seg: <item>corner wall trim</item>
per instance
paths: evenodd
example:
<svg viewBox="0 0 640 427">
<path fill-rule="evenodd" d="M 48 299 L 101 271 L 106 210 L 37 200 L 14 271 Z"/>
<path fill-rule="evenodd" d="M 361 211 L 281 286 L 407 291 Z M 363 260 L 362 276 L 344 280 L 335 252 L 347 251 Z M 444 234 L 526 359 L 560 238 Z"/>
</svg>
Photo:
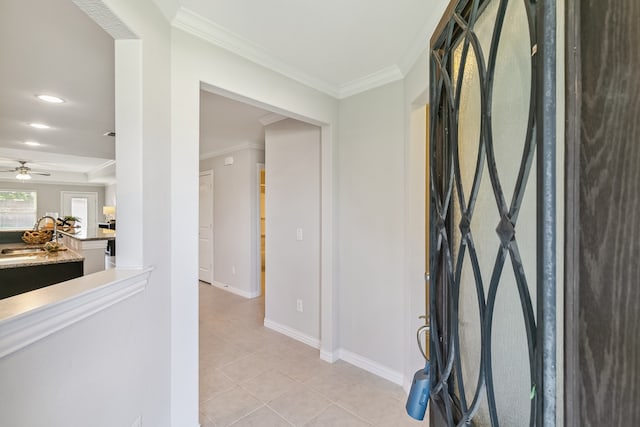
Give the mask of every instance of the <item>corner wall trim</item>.
<svg viewBox="0 0 640 427">
<path fill-rule="evenodd" d="M 334 363 L 340 359 L 339 354 L 338 352 L 330 352 L 323 350 L 321 350 L 320 355 L 320 359 L 329 363 Z"/>
<path fill-rule="evenodd" d="M 278 323 L 265 318 L 264 321 L 264 326 L 275 331 L 283 334 L 291 338 L 301 342 L 310 346 L 314 348 L 319 349 L 320 347 L 320 343 L 319 339 L 312 337 L 292 328 Z"/>
<path fill-rule="evenodd" d="M 127 270 L 117 269 L 103 271 L 5 299 L 0 302 L 0 359 L 107 308 L 132 297 L 145 289 L 153 267 Z M 39 301 L 37 306 L 31 301 Z"/>
</svg>

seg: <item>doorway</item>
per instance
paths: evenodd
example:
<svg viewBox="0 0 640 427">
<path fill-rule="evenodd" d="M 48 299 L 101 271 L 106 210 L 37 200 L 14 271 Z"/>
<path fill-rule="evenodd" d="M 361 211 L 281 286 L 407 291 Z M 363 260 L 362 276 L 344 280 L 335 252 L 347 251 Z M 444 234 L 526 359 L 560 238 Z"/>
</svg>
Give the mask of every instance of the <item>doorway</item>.
<svg viewBox="0 0 640 427">
<path fill-rule="evenodd" d="M 259 285 L 260 293 L 263 297 L 265 294 L 266 272 L 266 256 L 265 252 L 266 248 L 266 207 L 265 203 L 266 185 L 266 174 L 264 164 L 258 164 L 258 178 L 259 176 L 258 189 L 259 199 L 258 203 L 259 213 L 258 211 L 259 224 L 258 228 L 259 238 L 258 237 L 259 242 L 258 246 L 259 250 L 258 258 L 259 262 L 258 270 L 259 274 Z"/>
<path fill-rule="evenodd" d="M 87 229 L 97 227 L 98 211 L 98 194 L 94 192 L 77 192 L 61 191 L 61 217 L 68 216 L 74 216 L 80 219 L 80 224 L 82 227 Z"/>
<path fill-rule="evenodd" d="M 213 218 L 213 171 L 200 172 L 199 183 L 199 280 L 211 284 L 213 280 Z"/>
</svg>

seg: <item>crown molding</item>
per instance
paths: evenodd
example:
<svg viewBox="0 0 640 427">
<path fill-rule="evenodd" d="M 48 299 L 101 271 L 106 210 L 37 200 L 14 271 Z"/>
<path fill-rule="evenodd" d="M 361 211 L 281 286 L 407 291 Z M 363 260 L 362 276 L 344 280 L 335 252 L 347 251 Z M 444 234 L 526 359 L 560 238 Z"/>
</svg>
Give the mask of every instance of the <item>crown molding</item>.
<svg viewBox="0 0 640 427">
<path fill-rule="evenodd" d="M 24 184 L 15 179 L 0 178 L 0 187 L 13 190 L 17 189 L 24 189 L 31 190 L 35 186 L 45 185 L 66 186 L 70 187 L 74 186 L 93 187 L 104 187 L 108 185 L 115 184 L 115 180 L 110 183 L 101 181 L 99 182 L 77 181 L 65 180 L 52 180 L 48 181 L 36 179 L 30 179 L 28 184 Z M 15 186 L 17 185 L 21 186 L 19 188 Z"/>
<path fill-rule="evenodd" d="M 309 75 L 276 59 L 265 53 L 264 49 L 252 42 L 186 8 L 181 7 L 172 23 L 172 26 L 200 38 L 271 70 L 290 78 L 335 98 L 339 95 L 338 88 L 334 85 Z"/>
<path fill-rule="evenodd" d="M 101 165 L 91 170 L 86 173 L 88 182 L 99 181 L 102 179 L 110 180 L 115 179 L 116 171 L 116 160 L 109 160 Z"/>
<path fill-rule="evenodd" d="M 404 75 L 398 67 L 393 65 L 376 72 L 352 81 L 342 86 L 339 91 L 340 99 L 346 98 L 384 85 L 396 81 L 403 79 Z"/>
<path fill-rule="evenodd" d="M 429 16 L 430 18 L 423 25 L 411 44 L 398 61 L 398 67 L 402 73 L 405 77 L 409 71 L 414 65 L 422 53 L 428 52 L 430 45 L 430 39 L 437 25 L 449 2 L 447 1 L 440 1 L 440 8 L 436 6 Z"/>
<path fill-rule="evenodd" d="M 429 47 L 429 37 L 441 13 L 434 13 L 431 18 L 424 24 L 409 47 L 400 58 L 397 63 L 339 86 L 314 77 L 271 56 L 260 46 L 241 36 L 234 33 L 212 21 L 186 8 L 181 7 L 172 22 L 172 26 L 204 40 L 264 67 L 337 99 L 342 99 L 403 79 L 421 55 Z"/>
<path fill-rule="evenodd" d="M 398 68 L 405 77 L 421 55 L 429 50 L 429 37 L 425 34 L 430 34 L 429 32 L 433 27 L 430 22 L 429 24 L 423 27 L 423 31 L 420 31 L 419 35 L 405 52 L 398 62 Z"/>
<path fill-rule="evenodd" d="M 260 123 L 264 126 L 268 126 L 269 125 L 285 119 L 288 117 L 286 117 L 276 113 L 270 113 L 268 114 L 263 116 L 258 119 Z"/>
<path fill-rule="evenodd" d="M 245 143 L 237 145 L 228 148 L 207 153 L 204 153 L 199 156 L 199 159 L 202 160 L 213 158 L 247 149 L 251 149 L 263 151 L 265 150 L 265 147 L 259 144 L 255 143 Z"/>
</svg>

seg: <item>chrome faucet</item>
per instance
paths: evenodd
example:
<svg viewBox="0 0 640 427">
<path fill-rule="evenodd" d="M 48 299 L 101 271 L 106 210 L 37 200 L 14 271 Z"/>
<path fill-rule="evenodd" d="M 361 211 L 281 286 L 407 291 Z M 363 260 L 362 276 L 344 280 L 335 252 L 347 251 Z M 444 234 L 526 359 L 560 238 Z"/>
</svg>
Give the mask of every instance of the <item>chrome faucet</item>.
<svg viewBox="0 0 640 427">
<path fill-rule="evenodd" d="M 54 227 L 54 237 L 55 243 L 58 243 L 57 223 L 57 219 L 52 217 L 53 216 L 44 216 L 39 219 L 38 220 L 34 227 L 34 231 L 38 231 L 41 221 L 45 219 L 50 219 L 53 221 Z"/>
</svg>

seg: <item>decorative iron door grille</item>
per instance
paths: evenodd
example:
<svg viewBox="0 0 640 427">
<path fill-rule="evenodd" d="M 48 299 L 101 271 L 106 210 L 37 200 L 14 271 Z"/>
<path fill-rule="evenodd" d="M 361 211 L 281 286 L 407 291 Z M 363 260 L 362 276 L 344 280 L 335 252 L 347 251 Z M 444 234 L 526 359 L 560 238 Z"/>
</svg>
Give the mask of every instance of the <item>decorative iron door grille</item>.
<svg viewBox="0 0 640 427">
<path fill-rule="evenodd" d="M 555 61 L 555 34 L 538 41 L 538 35 L 551 17 L 542 0 L 460 0 L 452 4 L 432 41 L 430 65 L 431 86 L 430 169 L 430 303 L 432 396 L 432 426 L 522 426 L 547 425 L 555 415 L 555 373 L 553 369 L 555 353 L 555 296 L 555 264 L 549 264 L 555 257 L 555 158 L 548 153 L 555 150 L 555 88 L 548 94 L 549 77 L 555 85 L 555 75 L 541 76 Z"/>
</svg>

